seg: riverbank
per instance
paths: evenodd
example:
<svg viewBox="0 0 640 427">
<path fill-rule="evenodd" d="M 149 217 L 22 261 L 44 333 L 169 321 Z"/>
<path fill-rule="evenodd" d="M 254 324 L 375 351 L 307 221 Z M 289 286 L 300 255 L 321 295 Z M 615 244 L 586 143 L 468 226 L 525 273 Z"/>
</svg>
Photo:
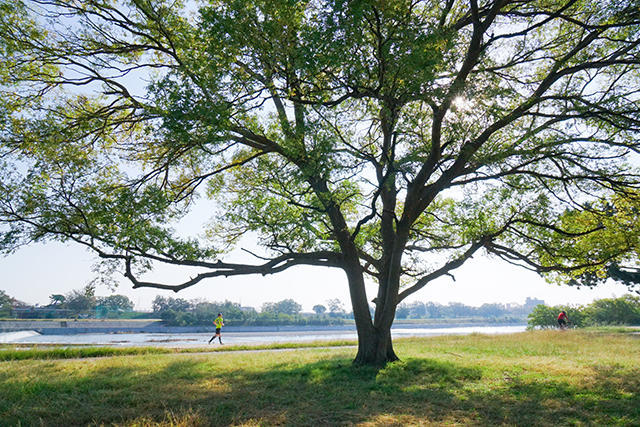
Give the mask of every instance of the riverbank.
<svg viewBox="0 0 640 427">
<path fill-rule="evenodd" d="M 90 333 L 133 332 L 143 332 L 163 327 L 162 321 L 158 319 L 130 320 L 102 319 L 58 319 L 46 320 L 42 319 L 26 320 L 14 320 L 6 319 L 0 321 L 0 332 L 36 331 L 41 334 L 67 334 Z"/>
<path fill-rule="evenodd" d="M 395 341 L 395 349 L 402 360 L 381 370 L 351 366 L 356 349 L 343 347 L 257 352 L 218 352 L 206 354 L 152 354 L 106 357 L 98 359 L 33 360 L 0 362 L 0 418 L 9 425 L 159 425 L 189 426 L 200 425 L 423 425 L 636 425 L 640 417 L 640 373 L 636 358 L 640 351 L 640 339 L 630 334 L 576 331 L 534 331 L 508 335 L 477 335 L 403 339 Z"/>
<path fill-rule="evenodd" d="M 55 335 L 51 334 L 41 334 L 34 330 L 0 333 L 0 343 L 23 345 L 59 345 L 70 346 L 81 345 L 131 347 L 149 346 L 160 347 L 196 347 L 207 345 L 214 331 L 205 332 L 197 332 L 181 331 L 168 333 L 141 333 L 137 332 L 119 333 L 68 333 Z M 288 327 L 259 327 L 223 328 L 223 340 L 226 345 L 258 345 L 275 343 L 328 341 L 341 340 L 357 340 L 357 333 L 354 326 L 331 326 L 318 329 L 311 326 L 292 326 Z M 478 333 L 489 334 L 504 334 L 521 332 L 526 329 L 526 325 L 473 325 L 469 326 L 459 325 L 445 325 L 438 327 L 426 325 L 394 325 L 391 329 L 392 338 L 419 336 L 453 335 Z M 214 341 L 212 345 L 216 345 L 219 341 Z"/>
<path fill-rule="evenodd" d="M 116 319 L 73 319 L 37 320 L 15 320 L 5 319 L 0 321 L 0 333 L 5 333 L 23 331 L 34 331 L 42 335 L 64 335 L 102 333 L 151 333 L 168 334 L 191 333 L 209 333 L 215 329 L 213 325 L 193 326 L 167 326 L 159 319 L 120 320 Z M 508 321 L 501 319 L 464 318 L 462 319 L 416 319 L 398 320 L 394 321 L 394 327 L 413 328 L 428 327 L 439 328 L 481 326 L 503 326 L 525 324 L 525 319 L 512 319 Z M 302 329 L 316 331 L 355 331 L 355 325 L 352 320 L 346 320 L 344 325 L 307 325 L 303 326 L 293 325 L 257 326 L 232 325 L 225 326 L 224 331 L 229 332 L 252 332 L 261 333 L 295 331 Z"/>
</svg>

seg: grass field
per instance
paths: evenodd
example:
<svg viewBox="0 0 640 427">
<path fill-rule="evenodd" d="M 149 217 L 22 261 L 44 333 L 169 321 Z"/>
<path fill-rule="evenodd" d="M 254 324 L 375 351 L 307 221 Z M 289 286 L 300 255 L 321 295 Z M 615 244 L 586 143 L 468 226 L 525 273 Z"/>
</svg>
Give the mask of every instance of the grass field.
<svg viewBox="0 0 640 427">
<path fill-rule="evenodd" d="M 452 425 L 640 425 L 640 336 L 614 331 L 533 331 L 511 335 L 471 335 L 398 340 L 395 348 L 402 360 L 381 370 L 354 367 L 351 363 L 355 350 L 351 347 L 199 353 L 153 353 L 126 355 L 79 353 L 76 358 L 56 359 L 48 350 L 32 350 L 31 359 L 0 361 L 0 425 L 165 425 L 178 426 L 209 425 Z M 1 352 L 13 353 L 6 346 Z"/>
</svg>

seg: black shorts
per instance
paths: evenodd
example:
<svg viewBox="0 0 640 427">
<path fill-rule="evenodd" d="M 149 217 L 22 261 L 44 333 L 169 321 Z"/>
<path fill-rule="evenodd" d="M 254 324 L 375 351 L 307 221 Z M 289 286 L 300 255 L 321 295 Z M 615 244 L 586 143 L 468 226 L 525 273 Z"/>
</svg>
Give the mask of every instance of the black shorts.
<svg viewBox="0 0 640 427">
<path fill-rule="evenodd" d="M 216 328 L 215 333 L 216 334 L 220 334 L 221 330 L 221 328 Z"/>
<path fill-rule="evenodd" d="M 561 326 L 566 326 L 567 324 L 566 320 L 564 319 L 558 319 L 557 321 L 560 327 Z"/>
</svg>

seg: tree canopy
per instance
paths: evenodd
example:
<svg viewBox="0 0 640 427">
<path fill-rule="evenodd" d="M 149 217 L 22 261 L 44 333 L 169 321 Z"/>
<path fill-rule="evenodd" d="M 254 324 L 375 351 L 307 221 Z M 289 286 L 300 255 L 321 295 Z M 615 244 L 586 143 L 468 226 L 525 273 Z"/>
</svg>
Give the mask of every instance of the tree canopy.
<svg viewBox="0 0 640 427">
<path fill-rule="evenodd" d="M 340 268 L 346 273 L 360 342 L 356 362 L 381 363 L 394 358 L 389 331 L 398 303 L 436 279 L 450 274 L 476 253 L 484 252 L 563 282 L 596 284 L 608 277 L 612 264 L 620 271 L 637 271 L 640 174 L 638 170 L 640 5 L 637 0 L 516 1 L 512 0 L 258 0 L 254 1 L 72 0 L 0 0 L 0 178 L 0 249 L 6 253 L 36 240 L 71 240 L 94 250 L 105 262 L 104 274 L 121 270 L 134 286 L 180 290 L 213 277 L 277 273 L 298 264 Z M 193 207 L 199 197 L 210 197 L 217 205 L 203 236 L 178 236 L 171 227 Z M 201 272 L 176 285 L 146 281 L 140 276 L 157 263 L 200 268 Z M 225 256 L 247 232 L 256 236 L 263 250 L 251 264 L 225 262 Z M 366 297 L 365 280 L 378 284 L 377 295 Z M 375 315 L 369 315 L 369 300 L 375 303 Z"/>
<path fill-rule="evenodd" d="M 263 303 L 261 310 L 263 312 L 267 312 L 275 314 L 281 314 L 295 315 L 300 313 L 302 309 L 301 305 L 292 299 L 287 299 L 274 303 Z"/>
</svg>

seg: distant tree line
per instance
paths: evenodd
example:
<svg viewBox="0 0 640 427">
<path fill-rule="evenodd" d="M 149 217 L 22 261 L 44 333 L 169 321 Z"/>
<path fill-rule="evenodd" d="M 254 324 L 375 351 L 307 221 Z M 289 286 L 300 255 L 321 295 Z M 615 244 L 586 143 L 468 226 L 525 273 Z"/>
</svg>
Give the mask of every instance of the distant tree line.
<svg viewBox="0 0 640 427">
<path fill-rule="evenodd" d="M 331 299 L 322 304 L 313 305 L 313 313 L 302 313 L 302 306 L 292 299 L 263 303 L 259 311 L 252 307 L 243 307 L 238 303 L 228 301 L 220 302 L 211 302 L 200 299 L 188 300 L 180 298 L 158 296 L 153 300 L 151 313 L 133 311 L 133 302 L 125 295 L 96 296 L 94 286 L 89 286 L 63 294 L 50 294 L 50 304 L 43 306 L 33 306 L 20 302 L 0 290 L 0 317 L 39 318 L 65 318 L 74 317 L 97 318 L 161 318 L 167 325 L 178 326 L 210 325 L 218 312 L 223 312 L 226 325 L 324 325 L 344 324 L 347 319 L 353 319 L 353 314 L 345 309 L 343 302 L 338 299 Z M 476 319 L 502 321 L 524 321 L 534 308 L 545 301 L 533 298 L 527 298 L 525 304 L 484 304 L 478 307 L 468 306 L 457 302 L 444 305 L 431 302 L 415 302 L 399 304 L 396 319 L 435 319 L 443 321 L 453 319 Z"/>
<path fill-rule="evenodd" d="M 96 296 L 94 286 L 88 285 L 81 289 L 72 291 L 66 294 L 50 294 L 50 303 L 44 306 L 32 306 L 21 302 L 9 297 L 2 290 L 0 296 L 0 317 L 35 318 L 63 318 L 74 317 L 97 318 L 123 318 L 140 317 L 133 310 L 134 306 L 132 301 L 126 296 L 117 294 L 106 296 Z"/>
<path fill-rule="evenodd" d="M 152 303 L 152 312 L 135 312 L 133 302 L 123 295 L 96 296 L 94 286 L 88 285 L 81 289 L 74 290 L 65 294 L 51 294 L 49 304 L 41 306 L 27 304 L 10 297 L 5 291 L 0 291 L 0 318 L 50 319 L 67 318 L 110 318 L 114 319 L 149 318 L 161 318 L 167 325 L 180 326 L 210 325 L 218 312 L 224 313 L 225 325 L 328 325 L 343 324 L 346 319 L 353 316 L 345 310 L 340 299 L 327 300 L 326 305 L 318 304 L 313 307 L 314 314 L 302 313 L 302 306 L 291 298 L 276 302 L 265 302 L 259 312 L 253 307 L 243 307 L 239 304 L 227 301 L 223 302 L 214 302 L 157 296 Z"/>
<path fill-rule="evenodd" d="M 522 320 L 526 319 L 528 314 L 539 304 L 544 304 L 544 301 L 533 298 L 527 298 L 525 304 L 506 304 L 492 303 L 484 304 L 478 307 L 468 306 L 461 303 L 455 302 L 444 305 L 431 302 L 418 302 L 404 303 L 397 306 L 396 319 L 450 319 L 473 318 L 504 320 Z"/>
<path fill-rule="evenodd" d="M 619 298 L 600 299 L 584 306 L 553 306 L 539 305 L 535 307 L 528 317 L 528 328 L 532 329 L 537 328 L 552 328 L 557 327 L 557 318 L 559 313 L 564 310 L 566 312 L 572 326 L 581 327 L 611 325 L 640 325 L 640 297 L 628 294 Z"/>
<path fill-rule="evenodd" d="M 287 299 L 276 302 L 268 302 L 263 304 L 259 313 L 254 307 L 243 307 L 239 304 L 228 301 L 222 302 L 211 302 L 200 300 L 194 300 L 190 301 L 179 298 L 157 296 L 152 303 L 154 317 L 160 317 L 167 325 L 182 326 L 211 325 L 218 312 L 223 314 L 226 326 L 239 325 L 268 326 L 277 325 L 335 325 L 344 323 L 344 317 L 338 315 L 344 313 L 344 309 L 340 312 L 336 311 L 342 305 L 331 300 L 334 311 L 327 312 L 327 308 L 320 304 L 314 307 L 315 315 L 301 313 L 302 306 L 292 299 Z"/>
</svg>

